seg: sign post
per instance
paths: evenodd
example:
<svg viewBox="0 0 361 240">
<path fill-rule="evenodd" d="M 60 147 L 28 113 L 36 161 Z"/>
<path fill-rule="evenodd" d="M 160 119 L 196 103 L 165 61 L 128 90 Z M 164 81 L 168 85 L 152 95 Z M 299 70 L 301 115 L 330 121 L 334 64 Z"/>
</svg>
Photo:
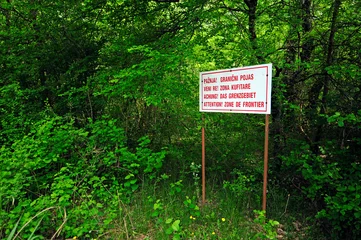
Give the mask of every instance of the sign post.
<svg viewBox="0 0 361 240">
<path fill-rule="evenodd" d="M 205 126 L 204 115 L 202 115 L 202 125 L 203 123 L 202 130 L 202 205 L 206 204 L 205 203 L 206 195 L 206 191 L 205 184 L 206 186 L 205 179 L 206 179 L 205 172 Z"/>
<path fill-rule="evenodd" d="M 267 188 L 268 170 L 268 145 L 269 127 L 269 114 L 266 114 L 265 119 L 265 133 L 264 152 L 264 167 L 263 186 L 263 195 L 262 206 L 262 210 L 266 211 L 266 203 L 267 197 L 266 199 L 267 192 Z"/>
<path fill-rule="evenodd" d="M 271 98 L 272 76 L 272 64 L 261 64 L 263 65 L 250 66 L 241 68 L 225 69 L 200 73 L 200 99 L 199 104 L 200 112 L 214 112 L 237 113 L 265 114 L 265 134 L 264 157 L 264 172 L 263 195 L 262 209 L 266 210 L 267 179 L 268 169 L 268 146 L 269 124 L 269 115 L 271 112 Z M 205 203 L 205 129 L 204 125 L 202 128 L 202 203 Z M 202 115 L 203 123 L 204 119 Z"/>
</svg>

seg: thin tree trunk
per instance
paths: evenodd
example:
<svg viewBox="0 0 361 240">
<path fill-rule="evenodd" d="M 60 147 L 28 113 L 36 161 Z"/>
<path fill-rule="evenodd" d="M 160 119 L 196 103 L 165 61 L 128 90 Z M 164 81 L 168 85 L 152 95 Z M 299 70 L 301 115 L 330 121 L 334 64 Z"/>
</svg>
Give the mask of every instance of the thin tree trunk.
<svg viewBox="0 0 361 240">
<path fill-rule="evenodd" d="M 322 105 L 320 110 L 320 114 L 325 114 L 327 111 L 327 100 L 329 89 L 330 75 L 327 71 L 327 68 L 331 66 L 333 62 L 334 44 L 335 35 L 337 31 L 337 19 L 339 11 L 341 4 L 341 0 L 335 0 L 334 5 L 330 30 L 330 33 L 328 41 L 325 66 L 323 70 L 323 75 L 324 77 L 322 83 L 322 87 L 323 87 L 321 103 Z M 318 148 L 319 142 L 322 138 L 324 128 L 323 123 L 319 123 L 317 127 L 317 130 L 315 136 L 315 140 L 316 146 L 314 147 L 314 151 L 318 152 Z"/>
<path fill-rule="evenodd" d="M 258 48 L 257 40 L 256 25 L 256 20 L 257 16 L 256 15 L 258 0 L 244 0 L 244 1 L 248 8 L 248 25 L 249 39 L 251 43 L 252 48 L 256 57 L 255 61 L 257 61 L 259 63 L 263 63 L 264 61 L 264 59 L 260 52 Z"/>
</svg>

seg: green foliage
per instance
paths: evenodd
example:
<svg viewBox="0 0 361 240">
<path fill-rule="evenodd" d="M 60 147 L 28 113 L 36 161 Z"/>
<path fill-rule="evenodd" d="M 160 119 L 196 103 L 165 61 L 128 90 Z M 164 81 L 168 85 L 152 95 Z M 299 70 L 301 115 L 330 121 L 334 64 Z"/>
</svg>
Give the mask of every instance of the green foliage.
<svg viewBox="0 0 361 240">
<path fill-rule="evenodd" d="M 270 219 L 267 220 L 265 216 L 265 211 L 254 210 L 254 214 L 255 213 L 257 217 L 254 220 L 254 222 L 258 224 L 262 227 L 263 231 L 257 233 L 253 238 L 254 239 L 277 239 L 277 233 L 276 228 L 279 224 L 279 222 L 274 220 Z"/>
<path fill-rule="evenodd" d="M 228 181 L 224 181 L 223 186 L 225 187 L 223 188 L 228 188 L 238 197 L 243 197 L 248 194 L 249 194 L 252 189 L 253 186 L 250 184 L 254 183 L 255 179 L 254 176 L 246 177 L 241 171 L 237 171 L 235 172 L 236 176 L 236 179 L 231 183 Z"/>
<path fill-rule="evenodd" d="M 348 114 L 345 116 L 341 116 L 341 114 L 340 112 L 336 112 L 334 115 L 330 116 L 325 116 L 327 119 L 328 123 L 337 123 L 338 127 L 344 127 L 346 123 L 352 126 L 359 126 L 359 124 L 361 121 L 361 109 L 360 111 L 359 109 L 358 114 L 355 115 L 354 113 Z"/>
<path fill-rule="evenodd" d="M 1 145 L 10 145 L 15 141 L 22 137 L 27 127 L 30 123 L 29 119 L 27 119 L 30 115 L 29 111 L 26 111 L 24 104 L 27 98 L 26 93 L 20 88 L 19 84 L 14 83 L 0 87 L 0 117 L 1 115 L 0 141 Z"/>
<path fill-rule="evenodd" d="M 192 162 L 190 166 L 191 174 L 192 172 L 193 183 L 196 191 L 196 195 L 199 200 L 200 197 L 200 172 L 201 166 L 199 163 L 198 165 L 193 162 Z"/>
<path fill-rule="evenodd" d="M 165 228 L 165 234 L 173 237 L 171 238 L 174 239 L 180 239 L 180 235 L 181 229 L 180 224 L 180 220 L 174 220 L 173 222 L 173 218 L 167 218 L 164 222 L 165 213 L 164 204 L 160 201 L 162 200 L 158 199 L 154 202 L 153 198 L 149 196 L 148 197 L 148 201 L 149 203 L 153 203 L 153 209 L 151 215 L 151 217 L 156 219 L 156 225 L 160 228 L 164 226 Z"/>
<path fill-rule="evenodd" d="M 166 224 L 169 224 L 169 226 L 165 231 L 166 234 L 169 235 L 173 235 L 172 239 L 174 240 L 178 240 L 181 239 L 179 232 L 181 231 L 180 222 L 180 220 L 175 220 L 174 222 L 172 218 L 170 218 L 166 220 Z"/>
<path fill-rule="evenodd" d="M 327 208 L 321 210 L 317 215 L 317 217 L 323 219 L 327 219 L 334 228 L 335 233 L 340 232 L 345 228 L 349 228 L 353 233 L 348 233 L 354 236 L 358 236 L 361 225 L 360 206 L 361 202 L 359 193 L 361 188 L 357 185 L 353 183 L 346 183 L 342 182 L 343 185 L 340 184 L 337 188 L 337 192 L 331 196 L 326 195 L 324 199 Z M 360 167 L 356 168 L 355 169 L 353 165 L 353 170 L 358 169 L 356 170 L 360 171 Z"/>
<path fill-rule="evenodd" d="M 361 219 L 358 213 L 360 210 L 360 201 L 359 188 L 356 183 L 360 177 L 360 167 L 358 161 L 354 162 L 353 157 L 347 149 L 342 150 L 338 152 L 328 147 L 323 150 L 323 155 L 319 156 L 312 154 L 308 146 L 303 146 L 300 150 L 292 152 L 289 157 L 282 159 L 286 164 L 294 169 L 296 173 L 302 176 L 306 182 L 303 186 L 303 191 L 309 199 L 317 203 L 325 206 L 317 213 L 316 217 L 333 227 L 330 233 L 333 237 L 355 237 L 359 235 L 359 229 L 361 226 Z M 346 169 L 344 166 L 346 161 L 351 161 Z M 343 161 L 339 160 L 343 157 Z"/>
<path fill-rule="evenodd" d="M 62 235 L 67 237 L 76 236 L 85 236 L 89 237 L 95 234 L 101 234 L 119 214 L 120 207 L 119 201 L 130 201 L 132 193 L 139 188 L 140 181 L 147 179 L 153 179 L 162 166 L 162 161 L 165 156 L 165 151 L 155 153 L 148 149 L 149 139 L 141 138 L 135 152 L 131 152 L 125 145 L 125 139 L 123 130 L 115 125 L 115 120 L 105 119 L 88 123 L 87 130 L 75 128 L 73 121 L 66 121 L 59 117 L 52 117 L 35 124 L 28 135 L 17 141 L 10 147 L 2 146 L 0 155 L 1 179 L 0 197 L 1 201 L 0 224 L 2 230 L 1 234 L 9 234 L 19 216 L 23 215 L 19 225 L 25 224 L 37 211 L 54 206 L 65 208 L 64 212 L 52 210 L 47 212 L 41 225 L 41 233 L 44 234 L 50 230 L 54 230 L 54 226 L 61 227 Z M 37 221 L 31 221 L 28 227 L 21 232 L 22 236 L 29 236 L 31 226 L 36 227 Z"/>
<path fill-rule="evenodd" d="M 209 191 L 209 195 L 207 203 L 203 205 L 194 201 L 194 197 L 182 197 L 185 195 L 191 195 L 195 193 L 195 190 L 190 182 L 182 191 L 183 195 L 179 195 L 175 196 L 169 194 L 170 190 L 170 185 L 166 183 L 164 187 L 154 193 L 153 186 L 149 185 L 142 189 L 143 192 L 136 192 L 133 204 L 125 206 L 129 212 L 129 219 L 131 219 L 126 226 L 128 226 L 129 238 L 164 239 L 187 239 L 237 239 L 241 238 L 248 239 L 275 239 L 278 222 L 270 219 L 266 219 L 264 212 L 260 211 L 256 211 L 256 218 L 248 216 L 252 213 L 244 209 L 235 198 L 229 198 L 230 189 L 214 189 L 214 191 Z M 147 196 L 148 201 L 144 201 L 144 195 Z M 117 231 L 126 231 L 118 228 Z M 218 186 L 215 185 L 210 188 L 216 187 Z"/>
<path fill-rule="evenodd" d="M 321 1 L 289 1 L 285 4 L 272 1 L 93 1 L 3 1 L 1 2 L 0 31 L 0 238 L 10 236 L 15 226 L 26 226 L 20 233 L 22 238 L 32 238 L 39 232 L 49 237 L 55 227 L 60 238 L 77 236 L 88 238 L 105 233 L 119 217 L 126 223 L 123 210 L 132 203 L 134 194 L 146 184 L 151 184 L 156 192 L 164 186 L 158 175 L 172 177 L 172 183 L 164 185 L 173 201 L 178 198 L 180 210 L 176 210 L 174 216 L 166 216 L 166 201 L 157 196 L 161 219 L 173 219 L 169 224 L 163 224 L 160 230 L 169 229 L 177 218 L 181 223 L 182 233 L 172 232 L 185 237 L 190 214 L 195 214 L 200 196 L 199 192 L 200 128 L 206 127 L 207 165 L 207 181 L 218 185 L 225 184 L 223 190 L 249 208 L 252 202 L 258 205 L 262 162 L 264 118 L 258 115 L 238 114 L 205 114 L 203 119 L 198 109 L 199 72 L 272 62 L 274 67 L 273 81 L 270 153 L 270 178 L 298 199 L 306 198 L 310 206 L 317 206 L 318 215 L 326 230 L 333 229 L 328 235 L 346 239 L 359 236 L 356 229 L 360 226 L 358 186 L 353 184 L 359 181 L 360 129 L 360 63 L 359 17 L 356 13 L 361 11 L 360 1 L 325 0 Z M 195 238 L 202 239 L 225 238 L 219 229 L 201 231 Z M 195 193 L 183 195 L 191 180 Z M 235 230 L 227 232 L 230 239 L 239 237 Z M 36 219 L 30 220 L 45 209 L 49 209 Z M 120 234 L 124 238 L 129 238 L 129 232 Z"/>
<path fill-rule="evenodd" d="M 256 189 L 261 189 L 262 186 L 259 183 L 254 175 L 246 176 L 246 174 L 248 174 L 236 169 L 232 172 L 232 175 L 234 175 L 234 179 L 232 182 L 228 181 L 224 181 L 223 184 L 223 188 L 225 189 L 229 189 L 233 196 L 237 199 L 242 203 L 246 203 L 245 207 L 249 208 L 252 202 L 252 200 L 256 200 L 256 202 L 260 202 L 260 196 L 259 196 L 255 194 L 254 193 Z"/>
<path fill-rule="evenodd" d="M 197 199 L 198 198 L 194 197 L 192 199 L 187 196 L 186 195 L 186 200 L 183 202 L 185 207 L 186 207 L 186 211 L 184 211 L 184 214 L 188 214 L 187 213 L 191 216 L 200 216 L 200 209 L 197 202 L 196 203 Z"/>
<path fill-rule="evenodd" d="M 163 204 L 162 204 L 160 199 L 157 199 L 153 205 L 153 211 L 151 215 L 153 217 L 157 217 L 162 213 L 163 209 Z M 163 222 L 163 219 L 159 218 L 158 218 L 157 222 L 159 223 Z M 151 202 L 153 201 L 152 198 L 148 197 L 148 201 Z"/>
<path fill-rule="evenodd" d="M 182 190 L 183 186 L 182 182 L 184 181 L 182 180 L 180 180 L 174 183 L 170 183 L 170 195 L 175 195 L 176 193 L 180 193 Z"/>
<path fill-rule="evenodd" d="M 19 219 L 12 230 L 11 231 L 9 235 L 8 236 L 7 240 L 9 240 L 13 239 L 14 235 L 15 237 L 16 230 L 18 226 L 21 219 L 20 217 Z"/>
</svg>

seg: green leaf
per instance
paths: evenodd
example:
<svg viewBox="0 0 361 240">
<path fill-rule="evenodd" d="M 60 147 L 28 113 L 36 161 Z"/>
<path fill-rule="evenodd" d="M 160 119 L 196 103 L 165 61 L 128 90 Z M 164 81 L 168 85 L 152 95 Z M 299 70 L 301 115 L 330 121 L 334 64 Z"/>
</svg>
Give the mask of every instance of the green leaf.
<svg viewBox="0 0 361 240">
<path fill-rule="evenodd" d="M 132 185 L 131 187 L 132 191 L 134 191 L 138 189 L 139 185 Z"/>
<path fill-rule="evenodd" d="M 40 224 L 42 221 L 44 217 L 44 215 L 38 222 L 36 226 L 31 233 L 31 234 L 28 238 L 29 240 L 33 240 L 39 237 L 40 236 L 33 236 L 36 231 L 40 225 Z"/>
<path fill-rule="evenodd" d="M 155 211 L 150 215 L 153 217 L 157 217 L 159 215 L 159 211 Z"/>
<path fill-rule="evenodd" d="M 180 234 L 174 234 L 173 239 L 174 240 L 180 240 L 181 238 L 180 239 Z"/>
<path fill-rule="evenodd" d="M 132 177 L 134 177 L 134 174 L 128 174 L 125 178 L 125 180 L 127 180 L 131 178 Z"/>
<path fill-rule="evenodd" d="M 338 123 L 339 128 L 340 127 L 344 127 L 344 123 L 343 120 L 339 120 Z"/>
<path fill-rule="evenodd" d="M 14 238 L 15 232 L 16 230 L 22 217 L 20 217 L 12 230 L 7 239 L 8 240 L 12 240 L 13 236 Z"/>
<path fill-rule="evenodd" d="M 166 229 L 165 233 L 168 235 L 170 235 L 174 232 L 173 231 L 172 227 L 168 227 L 170 228 Z"/>
<path fill-rule="evenodd" d="M 178 220 L 174 221 L 172 225 L 172 229 L 175 231 L 179 231 L 180 225 L 179 227 L 180 221 L 181 220 Z"/>
</svg>

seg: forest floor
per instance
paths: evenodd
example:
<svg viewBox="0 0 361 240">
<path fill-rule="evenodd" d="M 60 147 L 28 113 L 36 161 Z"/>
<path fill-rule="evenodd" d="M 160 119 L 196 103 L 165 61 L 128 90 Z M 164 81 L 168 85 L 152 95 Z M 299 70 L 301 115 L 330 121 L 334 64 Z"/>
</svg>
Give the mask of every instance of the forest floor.
<svg viewBox="0 0 361 240">
<path fill-rule="evenodd" d="M 130 203 L 119 202 L 122 213 L 122 218 L 118 220 L 116 228 L 102 235 L 99 239 L 103 238 L 144 240 L 150 239 L 236 239 L 324 239 L 308 217 L 304 216 L 305 212 L 300 209 L 300 214 L 293 213 L 293 200 L 290 195 L 273 192 L 269 193 L 267 219 L 264 212 L 260 211 L 261 205 L 260 197 L 248 192 L 243 196 L 232 193 L 229 189 L 214 187 L 207 189 L 207 201 L 203 205 L 200 191 L 198 186 L 177 181 L 173 183 L 156 186 L 144 186 L 133 197 Z"/>
</svg>

